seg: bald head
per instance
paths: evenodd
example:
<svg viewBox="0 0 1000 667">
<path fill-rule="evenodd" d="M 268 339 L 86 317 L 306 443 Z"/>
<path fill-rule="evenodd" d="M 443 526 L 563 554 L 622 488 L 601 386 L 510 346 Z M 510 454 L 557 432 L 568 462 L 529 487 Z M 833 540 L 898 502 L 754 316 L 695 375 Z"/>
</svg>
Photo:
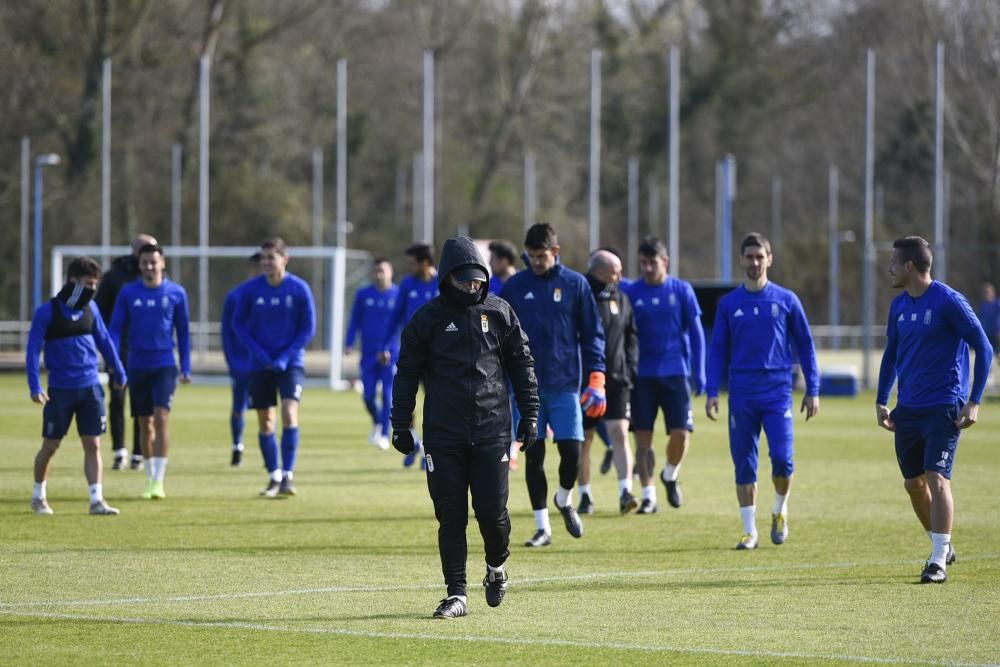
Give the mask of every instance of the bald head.
<svg viewBox="0 0 1000 667">
<path fill-rule="evenodd" d="M 602 283 L 618 283 L 621 277 L 622 267 L 620 259 L 612 253 L 606 250 L 597 250 L 590 257 L 588 267 L 589 273 Z"/>
<path fill-rule="evenodd" d="M 149 234 L 138 234 L 133 240 L 131 245 L 133 253 L 137 258 L 140 253 L 140 250 L 147 245 L 158 245 L 157 239 Z"/>
</svg>

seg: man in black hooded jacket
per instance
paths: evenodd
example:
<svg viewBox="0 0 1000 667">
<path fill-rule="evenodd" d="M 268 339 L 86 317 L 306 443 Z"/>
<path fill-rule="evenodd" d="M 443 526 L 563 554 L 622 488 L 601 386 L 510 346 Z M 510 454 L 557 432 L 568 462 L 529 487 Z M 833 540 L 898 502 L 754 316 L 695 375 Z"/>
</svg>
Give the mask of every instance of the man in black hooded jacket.
<svg viewBox="0 0 1000 667">
<path fill-rule="evenodd" d="M 434 613 L 434 618 L 450 618 L 467 615 L 466 581 L 468 496 L 471 489 L 472 504 L 483 539 L 487 572 L 483 583 L 488 604 L 494 608 L 503 601 L 508 578 L 503 566 L 509 554 L 510 521 L 507 506 L 511 418 L 505 375 L 509 376 L 521 415 L 516 438 L 526 443 L 535 442 L 539 407 L 533 359 L 518 319 L 507 302 L 489 293 L 487 267 L 473 241 L 465 236 L 445 241 L 439 268 L 439 295 L 419 309 L 403 330 L 392 403 L 393 446 L 404 455 L 412 452 L 415 446 L 410 426 L 418 383 L 423 380 L 426 393 L 423 416 L 428 486 L 439 525 L 438 541 L 447 594 Z"/>
</svg>

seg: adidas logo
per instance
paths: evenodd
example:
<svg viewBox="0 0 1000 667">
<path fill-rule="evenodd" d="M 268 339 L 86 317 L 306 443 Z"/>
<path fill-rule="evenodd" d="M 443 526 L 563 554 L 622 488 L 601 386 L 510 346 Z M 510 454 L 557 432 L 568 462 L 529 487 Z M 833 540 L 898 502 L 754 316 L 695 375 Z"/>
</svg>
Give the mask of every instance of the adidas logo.
<svg viewBox="0 0 1000 667">
<path fill-rule="evenodd" d="M 744 314 L 742 310 L 738 308 L 735 312 L 734 315 L 734 317 L 742 317 Z"/>
<path fill-rule="evenodd" d="M 450 322 L 446 328 L 445 329 L 446 332 L 456 332 L 459 330 L 458 329 L 454 322 Z"/>
<path fill-rule="evenodd" d="M 536 298 L 535 297 L 532 292 L 529 291 L 525 296 L 524 299 L 527 300 L 533 300 Z"/>
<path fill-rule="evenodd" d="M 904 316 L 901 312 L 897 320 L 897 322 L 901 322 L 904 321 Z"/>
<path fill-rule="evenodd" d="M 501 460 L 501 462 L 509 462 L 509 457 L 507 453 L 505 452 L 502 457 Z"/>
</svg>

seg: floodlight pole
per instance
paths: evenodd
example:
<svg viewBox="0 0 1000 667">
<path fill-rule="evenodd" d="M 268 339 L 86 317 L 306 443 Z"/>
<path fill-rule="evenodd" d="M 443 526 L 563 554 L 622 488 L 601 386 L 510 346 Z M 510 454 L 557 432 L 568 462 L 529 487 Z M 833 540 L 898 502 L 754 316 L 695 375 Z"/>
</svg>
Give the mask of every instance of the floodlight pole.
<svg viewBox="0 0 1000 667">
<path fill-rule="evenodd" d="M 524 233 L 536 222 L 537 200 L 535 157 L 533 151 L 527 151 L 524 155 Z"/>
<path fill-rule="evenodd" d="M 34 276 L 33 285 L 34 297 L 33 301 L 35 310 L 42 304 L 42 261 L 43 239 L 43 220 L 42 216 L 43 196 L 43 181 L 42 174 L 44 167 L 58 165 L 61 161 L 60 156 L 53 153 L 38 155 L 35 161 L 35 205 L 34 228 Z M 55 290 L 56 285 L 50 285 L 51 289 Z"/>
<path fill-rule="evenodd" d="M 638 232 L 639 184 L 639 162 L 637 158 L 629 158 L 627 180 L 628 184 L 627 203 L 627 258 L 626 263 L 629 276 L 637 275 Z"/>
<path fill-rule="evenodd" d="M 839 284 L 840 279 L 839 260 L 839 245 L 840 241 L 839 224 L 839 171 L 836 165 L 830 165 L 828 179 L 828 219 L 829 267 L 828 290 L 829 322 L 832 334 L 831 345 L 832 349 L 839 349 L 840 344 L 839 335 L 836 328 L 840 325 Z"/>
<path fill-rule="evenodd" d="M 589 229 L 588 250 L 592 251 L 598 248 L 600 243 L 600 212 L 599 207 L 600 185 L 600 163 L 601 141 L 600 133 L 601 113 L 601 68 L 602 54 L 600 50 L 595 49 L 591 51 L 590 96 L 590 145 L 589 168 Z"/>
<path fill-rule="evenodd" d="M 435 179 L 434 175 L 435 167 L 435 97 L 434 93 L 435 79 L 435 59 L 433 51 L 425 50 L 423 54 L 423 126 L 422 177 L 423 195 L 422 199 L 423 217 L 423 240 L 433 247 L 434 243 L 435 213 Z"/>
<path fill-rule="evenodd" d="M 20 248 L 19 321 L 22 328 L 20 335 L 20 343 L 23 350 L 26 346 L 27 338 L 26 332 L 23 328 L 24 324 L 30 320 L 29 309 L 29 276 L 30 234 L 29 227 L 30 195 L 30 172 L 31 168 L 30 147 L 30 139 L 25 136 L 21 142 L 21 199 L 20 222 Z"/>
<path fill-rule="evenodd" d="M 873 387 L 871 355 L 873 345 L 872 332 L 874 317 L 874 301 L 873 288 L 875 252 L 874 242 L 874 144 L 875 52 L 869 48 L 866 53 L 866 99 L 864 189 L 864 235 L 862 285 L 862 346 L 863 350 L 862 381 L 865 388 Z"/>
<path fill-rule="evenodd" d="M 945 190 L 944 185 L 943 152 L 944 81 L 944 44 L 938 41 L 936 50 L 935 135 L 934 179 L 935 183 L 934 200 L 934 267 L 936 278 L 942 281 L 947 281 L 947 250 L 948 239 L 945 232 L 944 219 Z"/>
<path fill-rule="evenodd" d="M 181 234 L 182 210 L 181 206 L 182 196 L 182 145 L 174 142 L 171 149 L 171 245 L 178 248 L 181 244 Z M 172 262 L 172 273 L 176 282 L 182 282 L 181 271 L 181 258 L 177 257 Z"/>
<path fill-rule="evenodd" d="M 669 53 L 669 129 L 668 136 L 669 140 L 668 155 L 669 186 L 668 211 L 668 236 L 670 263 L 669 274 L 675 277 L 679 275 L 679 149 L 680 142 L 679 121 L 680 56 L 678 47 L 671 45 Z"/>
<path fill-rule="evenodd" d="M 105 58 L 103 62 L 102 83 L 102 142 L 101 157 L 102 171 L 101 194 L 101 227 L 102 265 L 107 267 L 110 260 L 110 254 L 109 250 L 111 233 L 110 208 L 111 142 L 111 58 Z"/>
<path fill-rule="evenodd" d="M 199 246 L 202 253 L 199 257 L 199 330 L 198 352 L 203 356 L 207 353 L 208 339 L 209 273 L 207 252 L 209 244 L 209 143 L 210 134 L 209 115 L 210 72 L 211 64 L 208 55 L 203 55 L 200 60 L 199 105 Z"/>
</svg>

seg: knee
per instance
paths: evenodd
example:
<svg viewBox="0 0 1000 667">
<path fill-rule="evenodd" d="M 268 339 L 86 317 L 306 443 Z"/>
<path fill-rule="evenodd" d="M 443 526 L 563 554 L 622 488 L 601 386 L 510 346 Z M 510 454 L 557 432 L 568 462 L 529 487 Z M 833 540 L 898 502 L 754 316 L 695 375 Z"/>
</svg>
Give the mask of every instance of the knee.
<svg viewBox="0 0 1000 667">
<path fill-rule="evenodd" d="M 53 456 L 60 446 L 62 440 L 43 440 L 41 451 L 45 456 Z"/>
<path fill-rule="evenodd" d="M 466 497 L 452 496 L 445 496 L 434 500 L 435 515 L 440 525 L 454 527 L 466 527 L 468 520 L 468 501 Z"/>
<path fill-rule="evenodd" d="M 917 478 L 904 479 L 904 489 L 911 495 L 919 496 L 924 495 L 927 491 L 927 485 L 925 476 L 915 477 Z"/>
<path fill-rule="evenodd" d="M 794 471 L 793 461 L 789 458 L 788 459 L 772 460 L 772 476 L 776 478 L 790 478 Z"/>
<path fill-rule="evenodd" d="M 945 492 L 950 488 L 950 480 L 946 477 L 936 472 L 932 472 L 928 471 L 926 474 L 927 485 L 933 495 Z"/>
</svg>

